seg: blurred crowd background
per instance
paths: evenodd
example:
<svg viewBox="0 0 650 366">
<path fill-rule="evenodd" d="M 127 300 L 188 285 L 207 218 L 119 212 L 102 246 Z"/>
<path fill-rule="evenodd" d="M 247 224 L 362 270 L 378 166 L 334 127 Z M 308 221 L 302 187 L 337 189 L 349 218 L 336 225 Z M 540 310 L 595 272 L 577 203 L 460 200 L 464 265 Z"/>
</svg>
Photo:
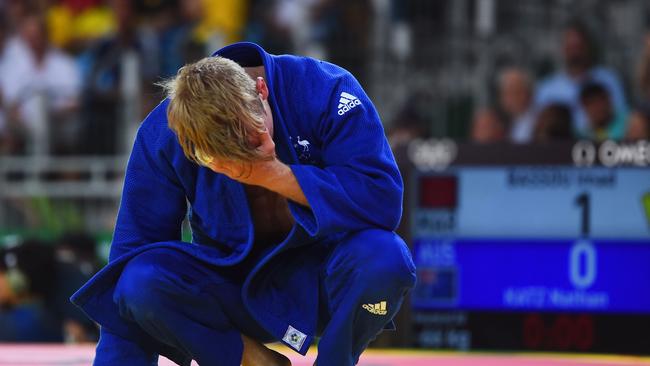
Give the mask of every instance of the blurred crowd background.
<svg viewBox="0 0 650 366">
<path fill-rule="evenodd" d="M 394 143 L 414 136 L 444 136 L 481 143 L 530 143 L 556 139 L 632 140 L 647 139 L 650 96 L 650 36 L 644 38 L 647 4 L 642 1 L 602 1 L 498 2 L 494 0 L 477 1 L 301 0 L 3 0 L 0 4 L 0 65 L 1 69 L 0 152 L 4 155 L 46 154 L 75 156 L 127 154 L 131 135 L 139 120 L 162 98 L 154 83 L 174 74 L 181 65 L 204 57 L 225 44 L 243 40 L 257 42 L 271 53 L 296 53 L 325 59 L 351 70 L 375 99 Z"/>
<path fill-rule="evenodd" d="M 228 43 L 245 40 L 258 43 L 271 53 L 294 53 L 321 58 L 348 68 L 359 80 L 379 108 L 392 146 L 397 147 L 417 138 L 442 137 L 479 144 L 541 144 L 556 140 L 633 141 L 650 139 L 650 32 L 650 2 L 639 0 L 549 0 L 545 1 L 447 0 L 0 0 L 0 237 L 4 248 L 0 254 L 0 341 L 88 341 L 98 336 L 95 327 L 67 302 L 67 296 L 98 269 L 105 258 L 119 198 L 125 161 L 138 123 L 162 98 L 155 83 L 174 74 L 183 64 L 202 58 Z"/>
</svg>

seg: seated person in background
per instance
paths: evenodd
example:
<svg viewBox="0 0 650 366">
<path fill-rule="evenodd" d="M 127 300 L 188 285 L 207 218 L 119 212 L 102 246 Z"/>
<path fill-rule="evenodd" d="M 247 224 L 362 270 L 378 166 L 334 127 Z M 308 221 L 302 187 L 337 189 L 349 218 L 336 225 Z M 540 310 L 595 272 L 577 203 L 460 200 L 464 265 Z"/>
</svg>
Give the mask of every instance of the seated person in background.
<svg viewBox="0 0 650 366">
<path fill-rule="evenodd" d="M 387 130 L 386 134 L 391 147 L 394 149 L 399 146 L 407 144 L 416 139 L 430 138 L 430 128 L 431 122 L 424 111 L 428 109 L 433 101 L 431 96 L 420 91 L 408 95 L 406 103 L 402 106 Z"/>
<path fill-rule="evenodd" d="M 634 79 L 637 90 L 641 99 L 642 103 L 646 103 L 650 102 L 650 32 L 645 34 L 643 45 L 643 49 L 641 53 L 639 63 L 637 67 L 637 72 Z"/>
<path fill-rule="evenodd" d="M 493 108 L 482 108 L 474 116 L 471 128 L 471 142 L 482 144 L 487 144 L 500 142 L 504 141 L 506 134 L 505 127 L 499 116 Z"/>
<path fill-rule="evenodd" d="M 500 107 L 505 113 L 508 120 L 509 136 L 510 141 L 516 143 L 527 143 L 531 141 L 533 137 L 535 117 L 532 106 L 532 98 L 533 94 L 531 78 L 525 70 L 515 67 L 509 67 L 501 72 L 498 82 Z"/>
<path fill-rule="evenodd" d="M 583 85 L 580 91 L 580 102 L 587 116 L 588 125 L 586 130 L 582 131 L 579 135 L 580 138 L 585 138 L 594 140 L 599 142 L 606 140 L 620 140 L 624 137 L 626 124 L 625 122 L 626 118 L 625 113 L 616 111 L 607 88 L 602 84 L 594 82 L 590 82 Z"/>
<path fill-rule="evenodd" d="M 64 338 L 67 343 L 76 343 L 96 341 L 98 337 L 98 329 L 93 321 L 87 318 L 81 310 L 69 302 L 69 297 L 97 271 L 99 266 L 97 256 L 95 239 L 87 234 L 71 232 L 65 234 L 58 239 L 55 244 L 57 263 L 56 262 L 57 276 L 56 290 L 52 300 L 52 310 L 56 311 L 58 318 L 62 320 Z"/>
<path fill-rule="evenodd" d="M 627 125 L 627 129 L 625 137 L 625 141 L 629 141 L 650 140 L 650 107 L 646 106 L 644 107 L 640 107 L 630 114 Z"/>
<path fill-rule="evenodd" d="M 543 143 L 551 141 L 565 141 L 573 139 L 572 126 L 572 115 L 571 110 L 567 105 L 556 103 L 547 106 L 541 110 L 535 123 L 534 138 L 534 143 Z"/>
<path fill-rule="evenodd" d="M 540 109 L 549 104 L 556 103 L 567 104 L 571 108 L 573 115 L 574 131 L 580 131 L 588 129 L 588 119 L 579 98 L 582 83 L 596 82 L 602 85 L 606 89 L 611 101 L 612 107 L 617 113 L 625 113 L 627 109 L 626 99 L 621 82 L 616 72 L 609 68 L 599 64 L 596 55 L 596 43 L 585 24 L 579 21 L 573 21 L 565 29 L 562 35 L 561 46 L 561 54 L 563 63 L 560 70 L 540 82 L 535 93 L 535 107 Z"/>
<path fill-rule="evenodd" d="M 78 109 L 81 84 L 81 75 L 74 59 L 49 43 L 47 29 L 44 17 L 39 12 L 30 12 L 21 21 L 18 35 L 9 39 L 3 55 L 4 65 L 0 78 L 0 88 L 3 94 L 3 100 L 7 113 L 7 124 L 11 124 L 11 129 L 16 130 L 14 138 L 24 137 L 27 141 L 21 143 L 35 145 L 34 149 L 43 148 L 42 142 L 50 141 L 53 151 L 63 153 L 74 153 L 78 125 L 75 117 Z M 18 141 L 15 146 L 22 145 Z M 44 101 L 47 107 L 43 108 Z"/>
<path fill-rule="evenodd" d="M 0 342 L 62 342 L 61 327 L 59 322 L 49 309 L 48 299 L 50 295 L 50 290 L 55 282 L 55 263 L 52 248 L 39 242 L 29 241 L 17 246 L 0 250 Z"/>
</svg>

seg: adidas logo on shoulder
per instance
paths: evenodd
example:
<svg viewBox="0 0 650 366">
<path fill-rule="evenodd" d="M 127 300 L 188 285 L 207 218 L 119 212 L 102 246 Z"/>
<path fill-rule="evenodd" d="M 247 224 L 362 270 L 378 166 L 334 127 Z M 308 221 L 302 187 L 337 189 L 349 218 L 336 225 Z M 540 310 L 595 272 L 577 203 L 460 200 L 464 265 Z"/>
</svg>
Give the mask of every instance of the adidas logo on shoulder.
<svg viewBox="0 0 650 366">
<path fill-rule="evenodd" d="M 360 100 L 356 97 L 346 92 L 341 92 L 338 107 L 338 115 L 343 115 L 350 110 L 355 107 L 361 104 Z"/>
</svg>

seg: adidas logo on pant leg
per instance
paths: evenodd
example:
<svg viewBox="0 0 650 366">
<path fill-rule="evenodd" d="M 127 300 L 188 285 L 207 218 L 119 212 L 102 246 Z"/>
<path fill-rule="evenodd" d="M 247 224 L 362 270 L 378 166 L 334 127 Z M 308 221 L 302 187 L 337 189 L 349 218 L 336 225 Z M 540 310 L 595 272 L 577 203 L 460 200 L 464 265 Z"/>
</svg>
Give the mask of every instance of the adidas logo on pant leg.
<svg viewBox="0 0 650 366">
<path fill-rule="evenodd" d="M 370 304 L 364 304 L 363 303 L 362 308 L 373 314 L 378 315 L 386 315 L 387 313 L 387 305 L 386 301 L 381 301 L 380 303 Z"/>
</svg>

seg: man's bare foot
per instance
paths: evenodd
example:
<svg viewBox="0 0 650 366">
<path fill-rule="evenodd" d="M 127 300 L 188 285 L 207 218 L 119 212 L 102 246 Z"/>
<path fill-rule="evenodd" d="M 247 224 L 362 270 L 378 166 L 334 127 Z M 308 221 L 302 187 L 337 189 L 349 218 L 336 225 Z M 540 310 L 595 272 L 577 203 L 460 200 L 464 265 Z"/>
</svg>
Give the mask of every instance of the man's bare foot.
<svg viewBox="0 0 650 366">
<path fill-rule="evenodd" d="M 290 360 L 285 356 L 268 348 L 261 343 L 249 337 L 242 335 L 242 337 L 244 348 L 242 359 L 242 366 L 291 366 Z"/>
</svg>

